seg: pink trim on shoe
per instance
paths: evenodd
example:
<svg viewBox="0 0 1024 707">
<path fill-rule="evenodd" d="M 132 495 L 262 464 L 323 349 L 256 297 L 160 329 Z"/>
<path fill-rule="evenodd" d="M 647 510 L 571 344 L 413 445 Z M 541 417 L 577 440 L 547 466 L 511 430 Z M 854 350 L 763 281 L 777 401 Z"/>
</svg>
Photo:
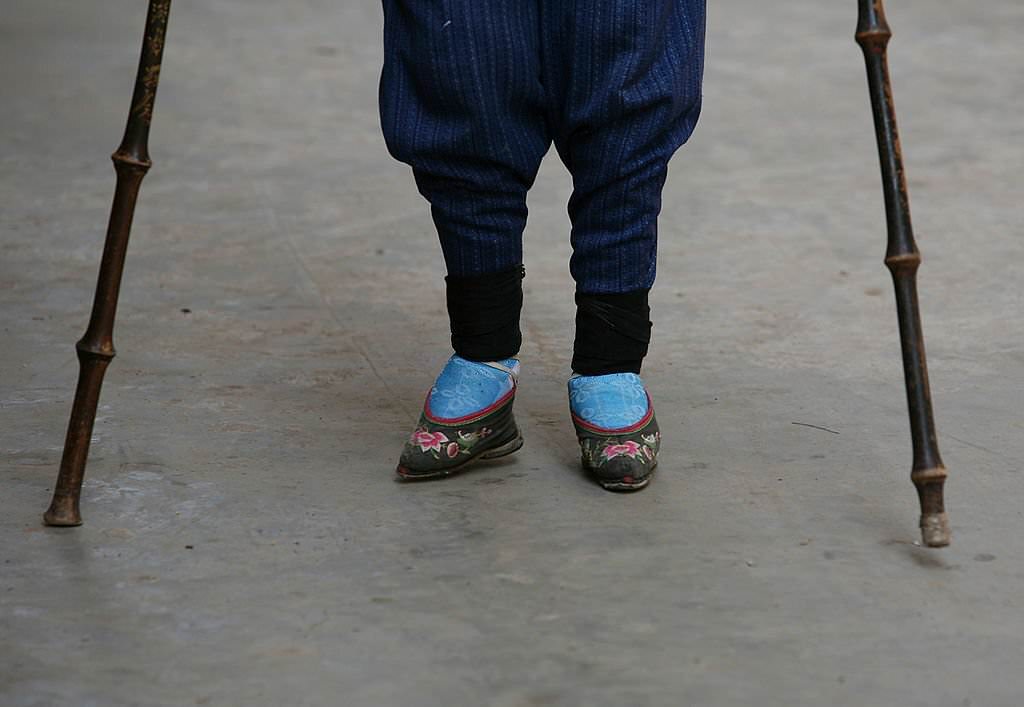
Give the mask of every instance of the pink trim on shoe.
<svg viewBox="0 0 1024 707">
<path fill-rule="evenodd" d="M 431 412 L 429 403 L 430 397 L 428 393 L 424 407 L 424 413 L 431 422 L 444 425 L 456 425 L 465 424 L 473 421 L 492 413 L 510 401 L 515 396 L 516 388 L 514 385 L 511 390 L 494 403 L 486 408 L 468 415 L 456 418 L 443 418 L 435 417 Z"/>
<path fill-rule="evenodd" d="M 648 404 L 646 414 L 641 420 L 634 424 L 624 428 L 605 428 L 597 426 L 587 422 L 580 418 L 574 413 L 572 413 L 572 420 L 579 426 L 593 433 L 605 435 L 616 435 L 627 434 L 638 431 L 649 423 L 654 414 L 652 402 L 649 393 L 647 393 L 647 400 Z"/>
</svg>

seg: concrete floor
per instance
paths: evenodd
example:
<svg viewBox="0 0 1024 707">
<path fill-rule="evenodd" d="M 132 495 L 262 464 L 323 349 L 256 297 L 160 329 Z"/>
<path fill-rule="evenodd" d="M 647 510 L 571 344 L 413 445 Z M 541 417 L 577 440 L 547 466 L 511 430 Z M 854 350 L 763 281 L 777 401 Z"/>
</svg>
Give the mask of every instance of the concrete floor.
<svg viewBox="0 0 1024 707">
<path fill-rule="evenodd" d="M 1021 170 L 1024 159 L 1024 6 L 1017 0 L 904 0 L 891 6 L 893 72 L 919 241 L 926 257 L 920 283 L 955 544 L 944 552 L 920 549 L 894 308 L 884 256 L 883 212 L 862 59 L 852 40 L 856 3 L 716 1 L 711 6 L 705 112 L 696 134 L 674 163 L 666 194 L 653 350 L 645 369 L 666 439 L 659 476 L 646 493 L 606 494 L 580 475 L 564 392 L 572 335 L 572 284 L 567 273 L 567 174 L 551 155 L 531 197 L 520 418 L 528 445 L 513 458 L 434 485 L 395 484 L 391 471 L 430 381 L 448 353 L 439 248 L 408 170 L 388 158 L 379 135 L 375 103 L 381 16 L 374 0 L 175 0 L 151 144 L 155 166 L 143 187 L 121 300 L 116 358 L 106 378 L 84 495 L 85 527 L 68 530 L 42 528 L 78 369 L 72 343 L 84 330 L 114 178 L 106 157 L 120 140 L 145 8 L 140 0 L 8 0 L 0 24 L 0 683 L 3 707 L 159 705 L 520 705 L 999 706 L 1023 703 L 1024 616 L 1021 484 L 1024 467 Z"/>
</svg>

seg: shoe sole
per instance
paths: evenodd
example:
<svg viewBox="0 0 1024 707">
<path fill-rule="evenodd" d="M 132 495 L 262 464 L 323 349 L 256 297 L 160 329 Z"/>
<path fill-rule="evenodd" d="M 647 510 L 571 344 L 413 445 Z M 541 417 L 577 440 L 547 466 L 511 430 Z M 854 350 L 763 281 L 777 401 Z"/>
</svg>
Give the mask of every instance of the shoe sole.
<svg viewBox="0 0 1024 707">
<path fill-rule="evenodd" d="M 396 469 L 396 474 L 402 479 L 408 481 L 419 481 L 443 478 L 460 472 L 473 463 L 478 461 L 491 460 L 507 456 L 517 451 L 523 446 L 524 442 L 522 435 L 518 433 L 515 438 L 503 444 L 483 452 L 476 456 L 470 458 L 460 464 L 446 469 L 424 473 L 416 473 L 400 465 Z"/>
</svg>

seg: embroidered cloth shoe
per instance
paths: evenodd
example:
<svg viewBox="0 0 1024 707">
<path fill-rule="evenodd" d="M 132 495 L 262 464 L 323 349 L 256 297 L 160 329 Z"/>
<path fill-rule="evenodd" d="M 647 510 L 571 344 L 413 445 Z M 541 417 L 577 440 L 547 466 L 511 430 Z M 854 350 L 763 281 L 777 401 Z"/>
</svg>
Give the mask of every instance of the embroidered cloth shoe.
<svg viewBox="0 0 1024 707">
<path fill-rule="evenodd" d="M 519 362 L 515 359 L 493 362 L 474 362 L 452 355 L 428 395 L 418 424 L 404 447 L 396 472 L 400 477 L 410 480 L 423 480 L 446 476 L 479 459 L 493 459 L 513 453 L 522 446 L 523 440 L 512 413 L 512 409 L 518 380 Z"/>
<path fill-rule="evenodd" d="M 570 409 L 581 451 L 582 466 L 603 488 L 614 491 L 637 491 L 647 486 L 656 466 L 661 437 L 650 398 L 639 375 L 631 373 L 616 373 L 599 376 L 573 376 L 568 382 Z"/>
</svg>

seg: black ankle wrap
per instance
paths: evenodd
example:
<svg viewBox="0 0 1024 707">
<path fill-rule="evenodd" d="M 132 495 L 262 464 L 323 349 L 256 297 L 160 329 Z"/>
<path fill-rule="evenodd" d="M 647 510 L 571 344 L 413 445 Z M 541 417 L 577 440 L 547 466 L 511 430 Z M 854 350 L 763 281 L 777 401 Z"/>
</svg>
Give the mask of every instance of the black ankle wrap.
<svg viewBox="0 0 1024 707">
<path fill-rule="evenodd" d="M 522 340 L 519 322 L 523 300 L 522 281 L 526 270 L 520 265 L 508 270 L 476 276 L 463 277 L 450 275 L 445 278 L 447 286 L 447 305 L 452 335 L 451 340 L 455 353 L 466 359 L 476 361 L 492 361 L 510 358 L 519 352 Z"/>
<path fill-rule="evenodd" d="M 600 375 L 625 372 L 639 373 L 648 348 L 651 335 L 650 309 L 648 303 L 649 288 L 625 293 L 611 294 L 589 294 L 577 292 L 575 298 L 577 307 L 576 320 L 576 329 L 572 370 L 580 375 Z"/>
</svg>

